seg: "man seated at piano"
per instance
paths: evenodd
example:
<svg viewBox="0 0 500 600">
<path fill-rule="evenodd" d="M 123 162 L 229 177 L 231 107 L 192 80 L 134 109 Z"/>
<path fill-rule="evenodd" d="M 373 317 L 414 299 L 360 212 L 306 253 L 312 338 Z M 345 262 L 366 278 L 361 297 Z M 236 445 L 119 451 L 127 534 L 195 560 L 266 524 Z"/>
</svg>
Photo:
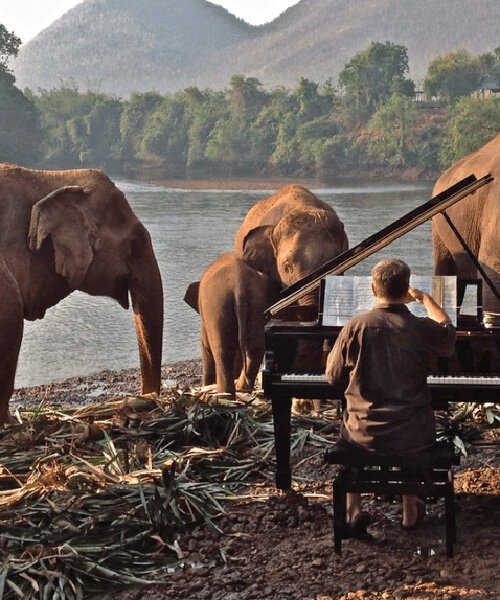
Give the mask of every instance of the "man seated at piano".
<svg viewBox="0 0 500 600">
<path fill-rule="evenodd" d="M 326 373 L 328 382 L 344 389 L 346 401 L 341 432 L 342 439 L 351 444 L 384 453 L 416 453 L 435 444 L 435 424 L 430 393 L 427 387 L 427 377 L 437 356 L 450 356 L 454 351 L 455 329 L 445 311 L 426 293 L 409 287 L 410 269 L 406 263 L 398 259 L 384 259 L 372 269 L 372 291 L 377 304 L 370 312 L 351 318 L 341 331 L 327 360 Z M 347 524 L 350 537 L 365 537 L 370 515 L 362 510 L 360 493 L 347 496 Z M 425 514 L 425 504 L 414 495 L 404 495 L 402 527 L 412 530 Z M 429 317 L 419 318 L 413 315 L 405 305 L 413 301 L 422 303 Z"/>
</svg>

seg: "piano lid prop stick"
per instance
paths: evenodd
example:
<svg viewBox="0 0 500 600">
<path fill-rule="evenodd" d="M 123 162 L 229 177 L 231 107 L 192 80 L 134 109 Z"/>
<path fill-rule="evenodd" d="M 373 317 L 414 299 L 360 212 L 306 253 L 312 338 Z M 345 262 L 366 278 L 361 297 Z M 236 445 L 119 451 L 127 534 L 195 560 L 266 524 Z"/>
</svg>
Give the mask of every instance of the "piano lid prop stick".
<svg viewBox="0 0 500 600">
<path fill-rule="evenodd" d="M 322 279 L 327 275 L 339 275 L 386 246 L 396 239 L 409 232 L 480 188 L 492 181 L 493 177 L 489 174 L 478 180 L 474 175 L 463 179 L 427 202 L 413 210 L 380 231 L 370 236 L 356 246 L 347 250 L 296 282 L 281 293 L 284 297 L 266 310 L 266 316 L 272 316 L 314 290 L 320 285 Z"/>
<path fill-rule="evenodd" d="M 466 252 L 486 283 L 498 300 L 500 300 L 500 294 L 496 287 L 485 271 L 484 269 L 460 233 L 457 229 L 446 211 L 443 211 L 443 215 L 448 224 L 457 238 L 459 242 L 464 250 Z"/>
</svg>

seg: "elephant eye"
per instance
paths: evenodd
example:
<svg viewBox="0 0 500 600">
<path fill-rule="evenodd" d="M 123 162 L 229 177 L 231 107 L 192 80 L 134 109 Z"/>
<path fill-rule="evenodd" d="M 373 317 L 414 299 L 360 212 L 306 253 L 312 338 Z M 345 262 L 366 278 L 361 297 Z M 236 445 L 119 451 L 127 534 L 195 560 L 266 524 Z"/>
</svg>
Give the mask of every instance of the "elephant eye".
<svg viewBox="0 0 500 600">
<path fill-rule="evenodd" d="M 289 273 L 293 272 L 293 266 L 291 262 L 287 261 L 286 260 L 283 264 L 283 269 L 285 273 Z"/>
</svg>

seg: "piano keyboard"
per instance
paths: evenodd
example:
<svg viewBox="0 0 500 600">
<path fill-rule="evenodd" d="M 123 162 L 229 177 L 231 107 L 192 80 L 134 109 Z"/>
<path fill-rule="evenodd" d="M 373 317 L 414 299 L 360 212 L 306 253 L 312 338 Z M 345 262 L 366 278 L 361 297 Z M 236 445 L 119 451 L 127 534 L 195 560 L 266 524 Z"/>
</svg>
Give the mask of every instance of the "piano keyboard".
<svg viewBox="0 0 500 600">
<path fill-rule="evenodd" d="M 434 386 L 439 385 L 466 385 L 470 386 L 479 385 L 500 385 L 500 377 L 479 376 L 429 376 L 427 379 L 427 383 Z M 326 376 L 323 374 L 295 374 L 281 374 L 281 382 L 300 383 L 327 383 Z"/>
</svg>

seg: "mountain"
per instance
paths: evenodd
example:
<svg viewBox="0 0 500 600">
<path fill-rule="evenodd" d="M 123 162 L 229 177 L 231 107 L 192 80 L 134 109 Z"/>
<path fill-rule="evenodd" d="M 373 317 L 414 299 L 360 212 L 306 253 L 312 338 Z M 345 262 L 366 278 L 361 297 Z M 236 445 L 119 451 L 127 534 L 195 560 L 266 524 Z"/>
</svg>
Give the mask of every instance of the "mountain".
<svg viewBox="0 0 500 600">
<path fill-rule="evenodd" d="M 73 79 L 84 90 L 89 83 L 101 91 L 124 95 L 136 90 L 156 90 L 162 92 L 197 84 L 197 74 L 204 69 L 203 60 L 205 55 L 235 44 L 256 35 L 256 29 L 219 6 L 203 0 L 86 0 L 69 11 L 21 48 L 19 56 L 13 64 L 18 86 L 34 89 L 55 87 L 63 80 Z"/>
<path fill-rule="evenodd" d="M 252 27 L 220 7 L 203 0 L 87 0 L 74 8 L 23 47 L 13 67 L 20 87 L 49 88 L 72 76 L 83 89 L 90 82 L 100 82 L 100 90 L 126 96 L 133 90 L 175 91 L 190 85 L 218 88 L 226 86 L 232 73 L 258 77 L 268 87 L 282 85 L 294 87 L 301 75 L 319 81 L 336 76 L 348 60 L 372 41 L 390 41 L 408 46 L 411 76 L 418 80 L 424 77 L 429 61 L 438 54 L 458 48 L 465 48 L 476 54 L 492 50 L 500 44 L 500 2 L 496 0 L 475 0 L 473 11 L 470 0 L 302 0 L 266 26 Z"/>
</svg>

